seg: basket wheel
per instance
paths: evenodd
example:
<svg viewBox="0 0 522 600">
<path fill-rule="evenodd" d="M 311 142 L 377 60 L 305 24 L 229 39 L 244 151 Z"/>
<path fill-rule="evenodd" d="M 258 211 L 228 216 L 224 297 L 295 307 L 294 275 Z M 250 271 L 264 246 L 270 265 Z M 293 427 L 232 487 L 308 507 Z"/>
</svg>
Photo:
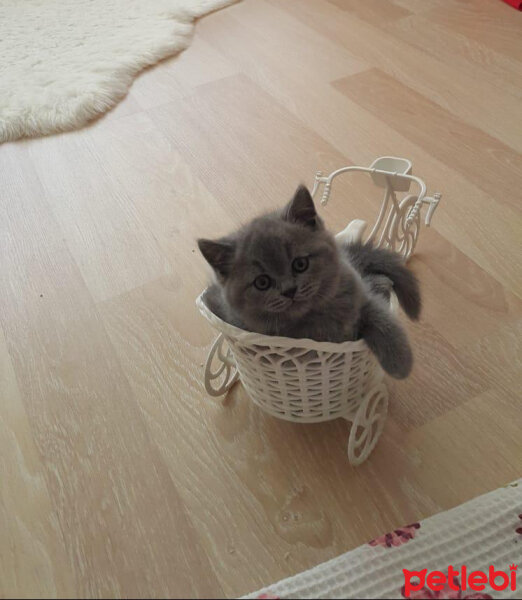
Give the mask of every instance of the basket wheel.
<svg viewBox="0 0 522 600">
<path fill-rule="evenodd" d="M 212 346 L 206 361 L 205 372 L 205 389 L 210 396 L 217 397 L 226 394 L 239 377 L 238 371 L 230 349 L 224 337 L 221 333 L 216 339 Z"/>
<path fill-rule="evenodd" d="M 388 393 L 384 384 L 381 383 L 371 388 L 364 397 L 353 418 L 348 444 L 348 457 L 351 464 L 357 466 L 363 463 L 369 456 L 373 450 L 383 430 L 387 415 L 388 405 Z"/>
</svg>

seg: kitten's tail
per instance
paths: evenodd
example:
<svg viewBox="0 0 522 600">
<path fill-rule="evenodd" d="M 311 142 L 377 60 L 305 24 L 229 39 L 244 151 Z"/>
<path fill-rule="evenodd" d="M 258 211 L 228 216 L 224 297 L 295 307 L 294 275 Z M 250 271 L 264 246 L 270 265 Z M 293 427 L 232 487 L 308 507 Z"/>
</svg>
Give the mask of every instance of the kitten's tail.
<svg viewBox="0 0 522 600">
<path fill-rule="evenodd" d="M 406 267 L 402 258 L 398 253 L 382 248 L 376 248 L 370 243 L 355 242 L 343 246 L 352 265 L 358 270 L 362 277 L 369 276 L 383 275 L 389 278 L 393 284 L 394 290 L 401 306 L 410 319 L 416 320 L 419 318 L 422 304 L 418 280 L 411 270 Z"/>
</svg>

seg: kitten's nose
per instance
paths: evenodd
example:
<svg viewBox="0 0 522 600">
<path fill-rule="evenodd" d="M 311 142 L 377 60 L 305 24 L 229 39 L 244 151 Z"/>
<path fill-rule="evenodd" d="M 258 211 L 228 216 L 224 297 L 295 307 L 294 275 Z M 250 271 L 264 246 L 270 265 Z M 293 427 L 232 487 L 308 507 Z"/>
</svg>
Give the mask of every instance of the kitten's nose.
<svg viewBox="0 0 522 600">
<path fill-rule="evenodd" d="M 295 295 L 297 290 L 297 286 L 294 286 L 292 287 L 282 291 L 282 295 L 289 298 L 293 299 Z"/>
</svg>

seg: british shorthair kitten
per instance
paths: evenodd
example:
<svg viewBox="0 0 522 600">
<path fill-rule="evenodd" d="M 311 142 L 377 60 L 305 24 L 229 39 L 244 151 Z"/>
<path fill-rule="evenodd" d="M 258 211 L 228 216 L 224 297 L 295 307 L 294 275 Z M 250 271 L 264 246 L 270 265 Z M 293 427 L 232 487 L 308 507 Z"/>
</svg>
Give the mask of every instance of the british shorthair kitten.
<svg viewBox="0 0 522 600">
<path fill-rule="evenodd" d="M 287 206 L 281 210 L 257 218 L 231 235 L 215 240 L 198 239 L 199 249 L 214 271 L 216 278 L 207 291 L 205 300 L 210 309 L 223 320 L 243 329 L 269 335 L 337 342 L 364 338 L 386 372 L 397 378 L 404 378 L 410 373 L 413 360 L 411 348 L 405 332 L 397 318 L 391 314 L 388 301 L 391 286 L 409 318 L 418 319 L 421 303 L 418 282 L 399 255 L 387 250 L 374 248 L 369 244 L 338 244 L 317 214 L 310 192 L 301 185 Z"/>
</svg>

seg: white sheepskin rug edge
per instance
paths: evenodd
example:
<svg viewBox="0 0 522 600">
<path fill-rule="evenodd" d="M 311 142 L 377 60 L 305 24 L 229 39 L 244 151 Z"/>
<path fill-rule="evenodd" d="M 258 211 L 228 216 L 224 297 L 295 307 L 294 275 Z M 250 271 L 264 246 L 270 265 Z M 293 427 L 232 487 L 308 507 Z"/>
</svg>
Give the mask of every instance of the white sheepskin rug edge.
<svg viewBox="0 0 522 600">
<path fill-rule="evenodd" d="M 113 107 L 126 95 L 136 75 L 143 69 L 188 47 L 192 37 L 194 19 L 233 3 L 237 0 L 23 0 L 0 0 L 0 142 L 76 129 Z"/>
</svg>

